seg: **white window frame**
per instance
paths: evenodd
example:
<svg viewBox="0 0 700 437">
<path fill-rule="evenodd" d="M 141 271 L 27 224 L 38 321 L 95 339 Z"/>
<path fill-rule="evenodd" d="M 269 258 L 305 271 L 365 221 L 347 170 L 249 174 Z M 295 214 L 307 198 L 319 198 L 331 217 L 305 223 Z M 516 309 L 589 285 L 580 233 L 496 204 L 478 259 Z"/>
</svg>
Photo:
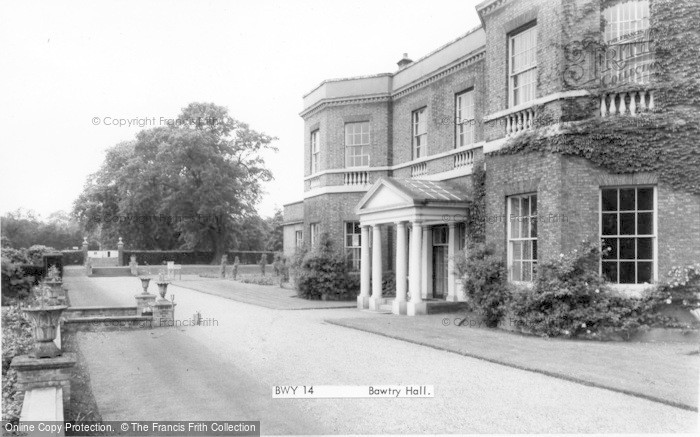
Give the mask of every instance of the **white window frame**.
<svg viewBox="0 0 700 437">
<path fill-rule="evenodd" d="M 312 247 L 316 245 L 318 241 L 319 235 L 320 227 L 319 223 L 312 223 L 309 228 L 310 234 L 309 232 L 310 238 L 310 244 Z"/>
<path fill-rule="evenodd" d="M 474 143 L 475 122 L 474 107 L 474 98 L 475 94 L 473 89 L 469 89 L 455 95 L 455 118 L 456 122 L 455 131 L 455 148 L 463 147 Z"/>
<path fill-rule="evenodd" d="M 509 107 L 518 106 L 529 102 L 535 99 L 536 95 L 537 79 L 537 25 L 533 25 L 513 35 L 508 38 L 508 72 L 509 82 L 508 95 Z"/>
<path fill-rule="evenodd" d="M 361 122 L 353 122 L 345 124 L 346 168 L 370 167 L 370 125 L 369 121 L 363 121 Z"/>
<path fill-rule="evenodd" d="M 603 9 L 603 16 L 605 20 L 605 27 L 603 33 L 603 39 L 608 48 L 605 55 L 605 71 L 614 76 L 606 81 L 612 84 L 632 83 L 645 84 L 649 83 L 651 76 L 651 66 L 653 59 L 650 42 L 650 19 L 649 0 L 631 0 L 612 5 Z"/>
<path fill-rule="evenodd" d="M 310 135 L 311 162 L 311 174 L 315 174 L 319 171 L 320 151 L 320 129 L 315 129 L 317 130 L 312 131 Z"/>
<path fill-rule="evenodd" d="M 343 223 L 344 242 L 346 257 L 348 261 L 348 266 L 354 271 L 359 271 L 361 267 L 361 229 L 359 221 L 347 221 Z M 348 228 L 349 225 L 353 226 L 353 232 L 349 233 Z"/>
<path fill-rule="evenodd" d="M 297 248 L 301 248 L 303 245 L 303 230 L 296 230 L 295 233 L 295 247 Z"/>
<path fill-rule="evenodd" d="M 537 224 L 537 213 L 539 206 L 536 192 L 520 194 L 506 197 L 507 207 L 507 248 L 508 278 L 510 282 L 521 283 L 530 283 L 534 281 L 536 271 L 536 267 L 539 262 L 539 251 L 538 238 L 539 230 Z M 523 253 L 522 247 L 520 251 L 521 255 L 517 260 L 514 256 L 514 245 L 530 241 L 530 256 L 526 257 Z M 515 263 L 520 263 L 520 276 L 514 278 L 514 270 L 513 268 Z M 523 214 L 521 210 L 523 206 L 523 199 L 528 199 L 528 209 L 527 214 Z M 513 210 L 511 201 L 518 198 L 518 215 Z M 527 236 L 522 236 L 523 219 L 527 221 Z M 522 279 L 527 277 L 524 267 L 526 263 L 530 263 L 528 274 L 530 279 Z M 513 236 L 513 226 L 517 226 L 518 236 Z M 532 200 L 534 197 L 536 206 L 533 214 Z M 534 236 L 531 235 L 535 229 Z"/>
<path fill-rule="evenodd" d="M 601 258 L 599 265 L 599 274 L 603 277 L 603 263 L 617 263 L 617 281 L 610 283 L 621 286 L 643 286 L 645 282 L 639 282 L 638 273 L 638 262 L 652 262 L 650 283 L 656 282 L 658 277 L 658 213 L 657 190 L 655 186 L 651 185 L 624 185 L 622 186 L 616 186 L 600 187 L 599 192 L 599 206 L 598 210 L 599 224 L 599 233 L 601 244 L 602 245 L 604 239 L 617 239 L 617 249 L 618 253 L 615 258 Z M 620 213 L 635 213 L 635 234 L 620 234 Z M 620 191 L 625 189 L 635 189 L 635 210 L 620 210 Z M 635 266 L 635 282 L 625 283 L 619 282 L 620 274 L 620 262 L 634 262 Z M 623 259 L 619 258 L 620 243 L 621 238 L 635 239 L 635 257 L 632 259 Z M 637 213 L 652 213 L 652 234 L 637 234 L 637 228 L 638 221 Z M 637 259 L 637 246 L 639 238 L 652 238 L 652 259 Z M 603 211 L 603 190 L 617 190 L 617 209 L 614 211 Z M 604 212 L 610 214 L 617 213 L 617 234 L 603 234 L 603 216 Z M 652 210 L 640 210 L 638 200 L 638 189 L 652 189 Z"/>
<path fill-rule="evenodd" d="M 412 111 L 412 158 L 415 159 L 421 158 L 427 156 L 427 148 L 428 144 L 427 137 L 427 107 L 423 107 L 416 110 Z"/>
</svg>

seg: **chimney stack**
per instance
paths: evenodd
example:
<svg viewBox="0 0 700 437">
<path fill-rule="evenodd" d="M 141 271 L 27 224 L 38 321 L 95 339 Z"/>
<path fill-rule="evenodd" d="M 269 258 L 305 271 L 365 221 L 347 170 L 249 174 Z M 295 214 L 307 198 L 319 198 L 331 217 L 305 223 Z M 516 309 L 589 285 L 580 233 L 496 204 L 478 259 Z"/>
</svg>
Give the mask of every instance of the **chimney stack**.
<svg viewBox="0 0 700 437">
<path fill-rule="evenodd" d="M 403 69 L 412 63 L 414 62 L 409 58 L 407 53 L 405 53 L 404 52 L 403 57 L 399 62 L 398 60 L 397 64 L 399 67 L 399 69 Z"/>
</svg>

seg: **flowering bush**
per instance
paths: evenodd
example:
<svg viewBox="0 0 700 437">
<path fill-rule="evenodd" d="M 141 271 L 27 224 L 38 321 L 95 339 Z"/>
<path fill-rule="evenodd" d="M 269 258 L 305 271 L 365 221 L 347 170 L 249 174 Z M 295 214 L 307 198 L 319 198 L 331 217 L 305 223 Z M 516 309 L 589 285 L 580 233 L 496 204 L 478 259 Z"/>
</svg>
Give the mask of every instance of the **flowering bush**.
<svg viewBox="0 0 700 437">
<path fill-rule="evenodd" d="M 660 298 L 664 299 L 669 304 L 674 303 L 679 304 L 685 308 L 691 310 L 696 310 L 700 308 L 700 263 L 696 263 L 688 266 L 674 266 L 668 273 L 669 278 L 667 282 L 659 285 Z"/>
<path fill-rule="evenodd" d="M 506 313 L 511 294 L 507 281 L 507 270 L 502 258 L 494 254 L 491 248 L 482 243 L 478 243 L 474 247 L 469 248 L 467 256 L 462 255 L 456 262 L 457 272 L 464 278 L 463 285 L 469 309 L 483 315 L 486 326 L 496 327 Z"/>
<path fill-rule="evenodd" d="M 510 307 L 512 315 L 512 323 L 523 331 L 544 336 L 554 336 L 600 338 L 602 334 L 617 333 L 625 334 L 628 338 L 633 331 L 663 322 L 662 318 L 654 314 L 654 308 L 661 303 L 661 295 L 656 291 L 650 291 L 641 299 L 628 298 L 614 294 L 599 275 L 597 268 L 602 252 L 599 243 L 583 241 L 578 248 L 567 254 L 561 254 L 558 259 L 541 263 L 532 288 L 515 293 Z"/>
</svg>

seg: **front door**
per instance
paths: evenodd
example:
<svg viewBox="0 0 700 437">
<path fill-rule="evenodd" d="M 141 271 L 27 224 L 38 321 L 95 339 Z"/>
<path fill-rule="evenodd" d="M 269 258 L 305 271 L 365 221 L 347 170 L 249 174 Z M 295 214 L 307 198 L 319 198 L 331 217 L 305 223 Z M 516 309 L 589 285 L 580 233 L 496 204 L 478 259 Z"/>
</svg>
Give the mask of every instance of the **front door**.
<svg viewBox="0 0 700 437">
<path fill-rule="evenodd" d="M 436 298 L 444 299 L 447 294 L 448 262 L 448 230 L 447 226 L 433 227 L 432 269 L 433 297 Z"/>
</svg>

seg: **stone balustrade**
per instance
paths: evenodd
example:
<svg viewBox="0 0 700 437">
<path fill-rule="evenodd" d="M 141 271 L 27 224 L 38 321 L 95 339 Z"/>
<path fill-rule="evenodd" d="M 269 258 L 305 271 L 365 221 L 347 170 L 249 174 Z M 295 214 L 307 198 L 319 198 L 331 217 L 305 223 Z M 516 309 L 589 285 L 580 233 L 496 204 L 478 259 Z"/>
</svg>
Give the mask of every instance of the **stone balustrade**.
<svg viewBox="0 0 700 437">
<path fill-rule="evenodd" d="M 601 94 L 600 99 L 600 113 L 602 117 L 617 115 L 629 115 L 634 116 L 642 112 L 651 111 L 655 108 L 654 99 L 654 94 L 652 90 L 615 92 Z"/>
<path fill-rule="evenodd" d="M 473 165 L 474 161 L 474 150 L 469 150 L 461 152 L 455 154 L 453 159 L 454 161 L 453 168 L 459 168 L 471 165 Z"/>
<path fill-rule="evenodd" d="M 423 162 L 411 166 L 411 177 L 413 178 L 425 175 L 427 174 L 427 163 Z"/>
<path fill-rule="evenodd" d="M 535 123 L 535 112 L 533 108 L 528 108 L 509 114 L 504 117 L 506 137 L 507 137 L 520 132 L 532 129 Z"/>
<path fill-rule="evenodd" d="M 344 185 L 356 186 L 359 185 L 366 185 L 370 183 L 369 172 L 365 171 L 354 171 L 350 172 L 346 172 L 344 175 Z"/>
</svg>

